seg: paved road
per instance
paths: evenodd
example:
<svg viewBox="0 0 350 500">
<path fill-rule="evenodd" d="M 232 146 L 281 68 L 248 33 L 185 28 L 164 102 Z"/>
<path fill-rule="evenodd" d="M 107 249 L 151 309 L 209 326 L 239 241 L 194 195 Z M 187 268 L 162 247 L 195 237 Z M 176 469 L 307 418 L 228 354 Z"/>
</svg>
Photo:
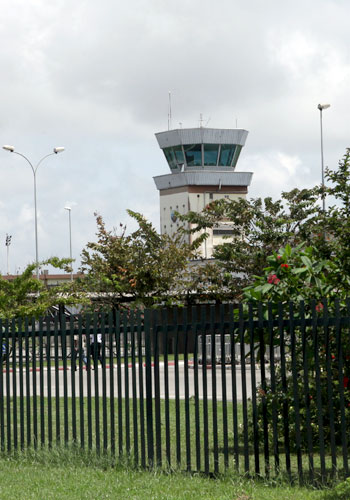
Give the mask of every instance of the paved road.
<svg viewBox="0 0 350 500">
<path fill-rule="evenodd" d="M 215 369 L 215 378 L 212 369 L 207 369 L 207 398 L 212 400 L 213 386 L 213 378 L 215 379 L 216 395 L 218 400 L 222 400 L 223 390 L 223 380 L 220 366 Z M 14 379 L 16 380 L 16 393 L 20 395 L 20 375 L 17 370 L 16 374 L 3 372 L 3 391 L 6 396 L 8 386 L 11 395 L 13 395 Z M 68 396 L 72 396 L 72 372 L 69 368 L 66 372 L 59 370 L 58 375 L 58 389 L 60 397 L 64 395 L 64 382 L 66 374 Z M 79 385 L 80 374 L 79 369 L 74 373 L 75 391 L 77 397 L 81 392 L 84 396 L 88 396 L 88 372 L 84 369 L 82 375 L 82 389 Z M 90 370 L 91 378 L 91 395 L 95 396 L 95 387 L 98 387 L 99 395 L 102 395 L 103 383 L 102 370 L 100 366 L 96 374 L 94 370 Z M 168 368 L 169 386 L 169 395 L 170 399 L 175 399 L 175 366 L 170 364 Z M 33 396 L 33 382 L 36 381 L 36 394 L 40 396 L 40 372 L 30 372 L 29 394 Z M 184 399 L 185 393 L 184 362 L 179 362 L 179 398 Z M 226 368 L 225 373 L 227 400 L 232 401 L 232 373 L 231 368 Z M 242 401 L 242 375 L 241 366 L 236 366 L 237 401 Z M 160 395 L 163 399 L 165 395 L 165 369 L 164 364 L 160 363 L 159 375 L 160 383 Z M 189 396 L 195 396 L 195 369 L 189 368 Z M 49 371 L 44 368 L 42 385 L 44 397 L 48 395 L 48 387 Z M 246 372 L 247 398 L 251 397 L 252 392 L 250 367 L 248 365 Z M 198 372 L 199 398 L 203 398 L 203 374 L 201 366 Z M 117 397 L 118 378 L 116 365 L 113 370 L 114 396 Z M 55 382 L 55 370 L 51 368 L 51 395 L 55 396 L 56 387 Z M 106 394 L 110 398 L 110 369 L 109 366 L 106 370 Z M 129 397 L 132 397 L 132 367 L 127 370 L 128 380 Z M 121 380 L 123 397 L 125 397 L 126 389 L 124 368 L 123 366 Z M 137 397 L 139 394 L 139 365 L 136 369 L 136 383 Z M 23 394 L 27 395 L 26 377 L 23 373 Z M 142 371 L 144 391 L 145 395 L 145 366 Z M 256 384 L 260 382 L 260 372 L 256 370 Z M 152 366 L 152 387 L 154 392 L 154 370 Z M 96 385 L 95 375 L 97 379 Z"/>
</svg>

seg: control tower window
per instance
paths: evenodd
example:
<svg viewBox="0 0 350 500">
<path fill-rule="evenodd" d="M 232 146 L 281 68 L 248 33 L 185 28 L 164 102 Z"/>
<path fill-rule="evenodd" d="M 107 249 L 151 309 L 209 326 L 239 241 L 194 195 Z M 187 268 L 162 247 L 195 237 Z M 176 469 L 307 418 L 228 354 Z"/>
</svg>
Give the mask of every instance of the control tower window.
<svg viewBox="0 0 350 500">
<path fill-rule="evenodd" d="M 211 144 L 204 144 L 204 165 L 209 166 L 215 166 L 217 165 L 217 161 L 219 145 Z"/>
<path fill-rule="evenodd" d="M 171 148 L 164 148 L 163 151 L 164 153 L 170 168 L 172 169 L 176 169 L 177 168 L 177 164 L 173 148 L 169 147 Z"/>
<path fill-rule="evenodd" d="M 221 149 L 219 163 L 220 166 L 231 166 L 235 151 L 236 147 L 235 145 L 229 145 L 223 144 L 222 146 L 221 144 Z"/>
<path fill-rule="evenodd" d="M 178 165 L 181 164 L 181 165 L 184 164 L 184 157 L 183 153 L 182 148 L 181 146 L 175 146 L 173 149 L 175 155 L 176 161 Z"/>
<path fill-rule="evenodd" d="M 184 146 L 184 148 L 186 159 L 187 166 L 201 166 L 202 164 L 202 159 L 201 144 L 196 144 L 192 145 L 188 145 Z"/>
</svg>

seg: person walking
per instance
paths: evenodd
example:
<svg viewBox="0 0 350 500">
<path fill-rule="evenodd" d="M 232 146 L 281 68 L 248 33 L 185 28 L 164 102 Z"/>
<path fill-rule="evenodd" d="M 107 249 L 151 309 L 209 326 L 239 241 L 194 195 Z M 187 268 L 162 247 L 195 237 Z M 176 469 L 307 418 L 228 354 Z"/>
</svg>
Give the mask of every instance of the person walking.
<svg viewBox="0 0 350 500">
<path fill-rule="evenodd" d="M 81 357 L 84 363 L 85 367 L 87 367 L 87 358 L 85 350 L 85 336 L 82 337 L 82 343 L 81 348 L 80 350 L 79 341 L 79 335 L 74 335 L 74 343 L 72 351 L 72 355 L 73 361 L 74 370 L 77 371 L 77 359 Z"/>
<path fill-rule="evenodd" d="M 103 362 L 101 354 L 102 342 L 102 336 L 101 332 L 96 334 L 90 334 L 90 346 L 89 355 L 92 357 L 94 365 L 93 369 L 97 368 L 98 363 L 98 359 L 100 361 L 101 365 L 102 366 L 103 366 Z"/>
</svg>

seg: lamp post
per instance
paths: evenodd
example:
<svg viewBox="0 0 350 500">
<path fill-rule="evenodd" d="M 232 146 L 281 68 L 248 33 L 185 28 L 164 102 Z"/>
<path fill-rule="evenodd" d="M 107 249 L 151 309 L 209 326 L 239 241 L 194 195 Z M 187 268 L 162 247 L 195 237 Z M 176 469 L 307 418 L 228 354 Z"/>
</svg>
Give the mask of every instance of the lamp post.
<svg viewBox="0 0 350 500">
<path fill-rule="evenodd" d="M 71 207 L 66 206 L 66 207 L 63 208 L 68 211 L 69 215 L 69 233 L 70 251 L 70 258 L 72 262 L 72 241 L 71 222 Z M 73 269 L 71 266 L 71 281 L 73 281 Z M 72 267 L 72 263 L 71 261 L 71 265 Z"/>
<path fill-rule="evenodd" d="M 7 248 L 7 275 L 9 275 L 9 249 L 11 242 L 12 236 L 7 234 L 6 235 L 6 239 L 5 244 Z"/>
<path fill-rule="evenodd" d="M 53 149 L 53 152 L 46 155 L 38 162 L 36 166 L 34 166 L 27 157 L 23 154 L 19 152 L 15 151 L 15 147 L 8 145 L 3 145 L 3 149 L 12 153 L 14 153 L 22 157 L 27 161 L 31 168 L 33 173 L 34 181 L 34 201 L 35 223 L 35 239 L 36 261 L 36 276 L 39 280 L 39 269 L 38 246 L 38 239 L 37 216 L 37 204 L 36 183 L 36 175 L 39 165 L 48 157 L 59 153 L 64 151 L 64 147 L 57 147 Z"/>
<path fill-rule="evenodd" d="M 330 107 L 330 104 L 318 104 L 317 108 L 320 110 L 320 122 L 321 142 L 321 163 L 322 193 L 322 204 L 323 212 L 325 212 L 325 195 L 324 190 L 325 186 L 324 179 L 324 165 L 323 144 L 323 128 L 322 115 L 322 111 Z"/>
</svg>

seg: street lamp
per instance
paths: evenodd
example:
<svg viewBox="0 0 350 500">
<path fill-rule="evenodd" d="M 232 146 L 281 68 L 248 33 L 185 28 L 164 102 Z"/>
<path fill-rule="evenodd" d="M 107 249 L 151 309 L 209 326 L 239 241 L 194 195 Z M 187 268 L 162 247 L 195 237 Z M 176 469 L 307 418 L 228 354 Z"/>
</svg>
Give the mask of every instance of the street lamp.
<svg viewBox="0 0 350 500">
<path fill-rule="evenodd" d="M 6 237 L 5 244 L 7 248 L 7 275 L 9 275 L 9 248 L 11 243 L 12 235 L 10 235 L 6 234 Z"/>
<path fill-rule="evenodd" d="M 322 115 L 322 111 L 330 107 L 330 104 L 318 104 L 317 108 L 320 110 L 320 121 L 321 141 L 321 164 L 322 184 L 322 204 L 323 212 L 325 212 L 325 195 L 324 190 L 325 186 L 324 179 L 324 165 L 323 144 L 323 130 Z"/>
<path fill-rule="evenodd" d="M 36 184 L 36 176 L 37 170 L 40 164 L 48 157 L 52 155 L 57 154 L 64 151 L 64 147 L 54 147 L 53 152 L 46 155 L 39 161 L 35 167 L 33 165 L 27 157 L 21 153 L 16 151 L 14 147 L 10 145 L 3 145 L 3 149 L 12 153 L 14 153 L 22 157 L 27 161 L 31 168 L 33 173 L 34 181 L 34 201 L 35 223 L 35 238 L 36 260 L 36 276 L 39 280 L 39 269 L 38 246 L 38 239 L 37 216 L 37 205 Z"/>
<path fill-rule="evenodd" d="M 71 262 L 72 260 L 72 241 L 71 224 L 71 207 L 66 206 L 66 207 L 63 208 L 68 211 L 69 215 L 69 232 L 70 250 L 70 256 Z M 73 273 L 72 262 L 71 263 L 71 281 L 73 281 Z"/>
</svg>

